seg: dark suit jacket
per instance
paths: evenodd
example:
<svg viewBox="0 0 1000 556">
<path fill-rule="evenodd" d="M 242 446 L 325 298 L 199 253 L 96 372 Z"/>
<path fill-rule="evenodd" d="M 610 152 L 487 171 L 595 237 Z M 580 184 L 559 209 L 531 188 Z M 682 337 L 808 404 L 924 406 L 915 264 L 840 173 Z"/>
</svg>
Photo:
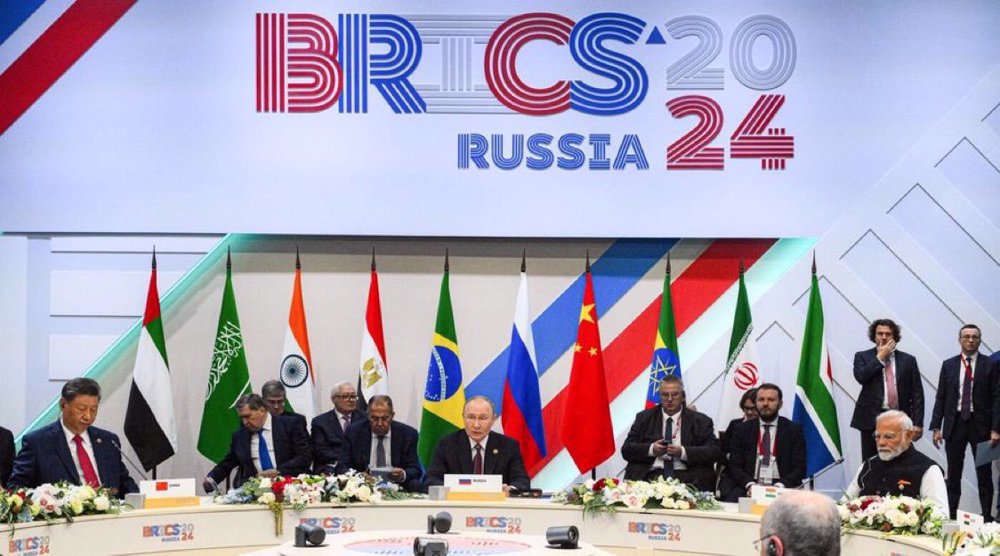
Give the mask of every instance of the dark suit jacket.
<svg viewBox="0 0 1000 556">
<path fill-rule="evenodd" d="M 21 449 L 15 460 L 13 470 L 8 486 L 33 488 L 42 484 L 67 481 L 78 485 L 82 483 L 73 460 L 60 420 L 27 434 L 23 439 Z M 126 493 L 138 492 L 138 487 L 129 474 L 127 469 L 123 463 L 118 436 L 106 430 L 91 426 L 88 430 L 96 466 L 102 485 L 116 490 L 119 497 L 123 498 Z"/>
<path fill-rule="evenodd" d="M 721 455 L 716 437 L 712 418 L 686 407 L 682 410 L 680 438 L 681 444 L 685 449 L 687 470 L 675 472 L 675 477 L 683 482 L 695 485 L 699 490 L 715 492 L 715 476 L 714 465 Z M 621 453 L 627 464 L 624 477 L 628 480 L 644 480 L 655 460 L 649 453 L 650 445 L 663 437 L 663 415 L 660 405 L 638 413 L 621 449 Z"/>
<path fill-rule="evenodd" d="M 319 473 L 334 473 L 344 436 L 342 425 L 334 409 L 313 418 L 311 426 L 311 439 L 314 463 L 314 472 Z M 351 424 L 367 421 L 367 413 L 356 409 L 351 415 Z"/>
<path fill-rule="evenodd" d="M 530 481 L 523 462 L 518 441 L 497 432 L 490 432 L 485 442 L 483 467 L 484 474 L 502 474 L 504 483 L 520 490 L 530 489 Z M 463 429 L 440 438 L 431 464 L 427 471 L 426 486 L 443 485 L 445 474 L 471 474 L 474 470 L 469 438 Z"/>
<path fill-rule="evenodd" d="M 802 426 L 784 417 L 778 416 L 775 447 L 778 471 L 780 475 L 778 481 L 788 488 L 795 488 L 801 485 L 806 471 L 806 448 Z M 731 440 L 728 469 L 738 488 L 743 489 L 749 483 L 754 482 L 754 476 L 757 460 L 759 429 L 759 419 L 754 419 L 737 425 L 733 431 Z"/>
<path fill-rule="evenodd" d="M 292 416 L 271 416 L 273 449 L 275 456 L 275 465 L 280 475 L 287 476 L 296 476 L 310 471 L 312 452 L 308 434 L 303 425 L 304 421 Z M 242 426 L 232 436 L 230 450 L 223 460 L 210 471 L 208 475 L 219 484 L 226 479 L 234 468 L 238 469 L 234 482 L 234 487 L 238 487 L 248 478 L 258 474 L 251 455 L 251 433 L 246 427 Z"/>
<path fill-rule="evenodd" d="M 393 466 L 403 469 L 407 476 L 402 486 L 407 492 L 422 492 L 422 471 L 417 454 L 418 433 L 416 429 L 405 424 L 393 421 L 390 426 L 390 442 L 388 455 Z M 336 467 L 336 473 L 341 474 L 350 469 L 363 472 L 374 466 L 374 462 L 370 462 L 372 446 L 372 432 L 370 422 L 366 420 L 350 426 L 344 438 Z"/>
<path fill-rule="evenodd" d="M 15 455 L 13 434 L 10 431 L 0 426 L 0 489 L 3 489 L 9 480 L 12 472 Z"/>
<path fill-rule="evenodd" d="M 1000 431 L 1000 372 L 996 368 L 996 363 L 982 353 L 978 353 L 972 389 L 972 409 L 976 435 L 981 440 L 989 436 L 990 431 Z M 961 393 L 959 389 L 959 373 L 965 373 L 964 366 L 957 355 L 942 362 L 930 427 L 931 430 L 941 430 L 945 438 L 950 436 L 958 410 Z"/>
<path fill-rule="evenodd" d="M 851 427 L 863 431 L 874 431 L 876 418 L 882 411 L 883 400 L 885 395 L 884 378 L 884 366 L 876 357 L 876 348 L 855 353 L 853 371 L 855 379 L 862 386 L 851 421 Z M 925 413 L 924 395 L 921 378 L 916 359 L 911 355 L 896 349 L 894 374 L 896 382 L 899 410 L 907 414 L 912 419 L 914 426 L 923 428 Z"/>
</svg>

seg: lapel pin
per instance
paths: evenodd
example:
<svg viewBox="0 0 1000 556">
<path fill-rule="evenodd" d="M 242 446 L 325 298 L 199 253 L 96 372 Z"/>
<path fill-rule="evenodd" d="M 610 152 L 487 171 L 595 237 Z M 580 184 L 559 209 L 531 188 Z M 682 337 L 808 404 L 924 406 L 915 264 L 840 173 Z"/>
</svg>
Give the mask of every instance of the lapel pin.
<svg viewBox="0 0 1000 556">
<path fill-rule="evenodd" d="M 497 455 L 499 451 L 498 449 L 494 448 L 492 451 L 493 455 Z"/>
<path fill-rule="evenodd" d="M 96 440 L 96 444 L 97 442 L 98 444 L 102 443 L 102 439 L 101 438 L 97 438 Z"/>
</svg>

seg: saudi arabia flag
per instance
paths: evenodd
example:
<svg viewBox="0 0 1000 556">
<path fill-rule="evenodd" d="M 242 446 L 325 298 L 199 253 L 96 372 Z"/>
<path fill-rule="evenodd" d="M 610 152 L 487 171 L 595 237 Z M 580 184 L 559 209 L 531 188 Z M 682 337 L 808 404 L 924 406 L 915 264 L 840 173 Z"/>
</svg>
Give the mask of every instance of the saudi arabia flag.
<svg viewBox="0 0 1000 556">
<path fill-rule="evenodd" d="M 739 406 L 739 402 L 746 390 L 759 386 L 762 382 L 758 364 L 759 360 L 756 343 L 752 336 L 753 328 L 749 302 L 744 277 L 744 269 L 741 263 L 738 287 L 738 294 L 734 322 L 726 365 L 727 370 L 724 379 L 718 417 L 715 423 L 717 430 L 725 431 L 731 420 L 742 417 L 742 412 Z"/>
<path fill-rule="evenodd" d="M 142 326 L 139 336 L 132 382 L 124 424 L 124 432 L 146 471 L 150 470 L 175 454 L 177 447 L 177 435 L 173 404 L 173 397 L 157 287 L 155 250 L 152 257 L 152 268 Z"/>
<path fill-rule="evenodd" d="M 212 360 L 198 442 L 198 451 L 213 462 L 220 462 L 228 451 L 232 435 L 240 425 L 240 420 L 235 408 L 235 403 L 239 397 L 252 392 L 232 281 L 231 257 L 227 254 L 226 280 Z"/>
<path fill-rule="evenodd" d="M 462 412 L 464 408 L 465 398 L 456 332 L 450 296 L 448 266 L 446 254 L 445 272 L 442 279 L 436 324 L 426 382 L 418 447 L 419 459 L 425 467 L 429 466 L 439 439 L 445 435 L 463 428 Z"/>
</svg>

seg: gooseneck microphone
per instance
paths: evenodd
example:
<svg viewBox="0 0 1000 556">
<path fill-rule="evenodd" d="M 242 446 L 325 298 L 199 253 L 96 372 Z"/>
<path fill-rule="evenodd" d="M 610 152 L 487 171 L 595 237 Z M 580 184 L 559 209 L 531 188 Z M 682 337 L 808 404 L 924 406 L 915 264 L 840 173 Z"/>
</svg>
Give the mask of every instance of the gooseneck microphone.
<svg viewBox="0 0 1000 556">
<path fill-rule="evenodd" d="M 116 448 L 118 452 L 121 456 L 133 469 L 139 475 L 142 480 L 149 480 L 149 478 L 141 467 L 134 462 L 122 449 L 118 442 L 113 438 L 112 438 L 110 443 Z"/>
</svg>

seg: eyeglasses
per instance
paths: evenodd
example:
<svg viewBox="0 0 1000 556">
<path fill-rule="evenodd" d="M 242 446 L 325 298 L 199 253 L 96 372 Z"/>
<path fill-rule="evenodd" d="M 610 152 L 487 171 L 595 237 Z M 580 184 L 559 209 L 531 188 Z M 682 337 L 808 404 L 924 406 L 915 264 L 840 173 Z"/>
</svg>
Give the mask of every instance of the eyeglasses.
<svg viewBox="0 0 1000 556">
<path fill-rule="evenodd" d="M 752 542 L 753 547 L 754 551 L 759 552 L 761 549 L 761 544 L 772 537 L 772 535 L 767 535 L 756 540 Z"/>
<path fill-rule="evenodd" d="M 875 432 L 872 436 L 876 442 L 881 439 L 891 442 L 899 438 L 899 435 L 892 433 L 879 433 Z"/>
<path fill-rule="evenodd" d="M 389 422 L 393 419 L 391 415 L 387 416 L 373 416 L 369 415 L 369 420 L 375 422 L 384 423 Z"/>
<path fill-rule="evenodd" d="M 349 400 L 347 401 L 353 400 L 357 400 L 359 396 L 351 394 L 349 395 L 344 395 L 338 394 L 334 396 L 340 399 Z"/>
<path fill-rule="evenodd" d="M 661 392 L 659 397 L 666 399 L 674 399 L 679 398 L 683 396 L 683 392 Z"/>
</svg>

